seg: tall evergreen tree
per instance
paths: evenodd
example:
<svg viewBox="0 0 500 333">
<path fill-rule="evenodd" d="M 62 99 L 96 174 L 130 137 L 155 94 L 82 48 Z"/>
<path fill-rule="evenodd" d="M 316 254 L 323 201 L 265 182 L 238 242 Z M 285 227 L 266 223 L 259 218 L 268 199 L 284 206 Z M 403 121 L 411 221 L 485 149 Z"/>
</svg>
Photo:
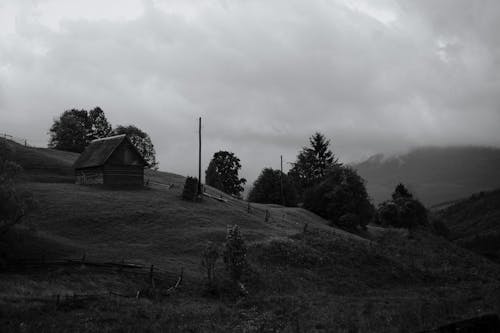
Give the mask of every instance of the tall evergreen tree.
<svg viewBox="0 0 500 333">
<path fill-rule="evenodd" d="M 330 140 L 327 140 L 323 134 L 317 132 L 309 138 L 310 147 L 303 147 L 299 154 L 298 154 L 296 162 L 292 164 L 292 167 L 288 174 L 295 184 L 298 193 L 301 198 L 305 190 L 319 183 L 325 176 L 328 170 L 339 164 L 337 159 L 329 148 L 330 144 Z"/>
</svg>

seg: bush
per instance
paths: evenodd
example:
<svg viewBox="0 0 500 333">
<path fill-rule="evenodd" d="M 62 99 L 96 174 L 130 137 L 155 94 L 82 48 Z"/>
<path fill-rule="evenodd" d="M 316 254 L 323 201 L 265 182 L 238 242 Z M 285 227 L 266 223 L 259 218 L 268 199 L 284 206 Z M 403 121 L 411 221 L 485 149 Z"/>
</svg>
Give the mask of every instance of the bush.
<svg viewBox="0 0 500 333">
<path fill-rule="evenodd" d="M 197 199 L 198 191 L 198 179 L 194 177 L 187 177 L 185 183 L 183 191 L 182 196 L 183 199 L 189 201 L 194 201 Z"/>
<path fill-rule="evenodd" d="M 223 255 L 223 259 L 226 267 L 226 269 L 229 273 L 233 281 L 238 282 L 240 281 L 243 272 L 247 265 L 246 254 L 247 251 L 245 243 L 240 233 L 238 225 L 228 226 L 225 247 Z"/>
<path fill-rule="evenodd" d="M 330 221 L 332 225 L 350 229 L 354 229 L 359 226 L 364 227 L 372 218 L 374 214 L 374 208 L 370 201 L 362 178 L 352 168 L 344 166 L 336 166 L 329 171 L 324 180 L 304 193 L 304 208 L 309 210 Z"/>
</svg>

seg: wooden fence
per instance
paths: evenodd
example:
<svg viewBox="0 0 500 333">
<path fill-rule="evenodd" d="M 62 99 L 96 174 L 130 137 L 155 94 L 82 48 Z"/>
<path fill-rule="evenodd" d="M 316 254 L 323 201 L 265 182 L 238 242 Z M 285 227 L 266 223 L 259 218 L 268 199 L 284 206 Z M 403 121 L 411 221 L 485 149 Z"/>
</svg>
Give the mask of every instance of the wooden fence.
<svg viewBox="0 0 500 333">
<path fill-rule="evenodd" d="M 91 268 L 96 270 L 121 274 L 131 273 L 135 275 L 139 274 L 146 276 L 149 287 L 128 294 L 124 294 L 112 291 L 94 294 L 51 295 L 42 297 L 2 297 L 2 301 L 20 302 L 18 301 L 39 302 L 54 302 L 58 304 L 64 301 L 73 301 L 92 300 L 113 297 L 131 298 L 150 297 L 159 298 L 157 297 L 171 295 L 179 286 L 183 280 L 183 268 L 178 274 L 161 269 L 153 265 L 146 265 L 134 263 L 128 263 L 124 261 L 118 262 L 99 262 L 86 260 L 85 255 L 80 259 L 73 259 L 46 261 L 47 260 L 19 260 L 15 262 L 9 263 L 2 269 L 2 272 L 17 272 L 63 267 Z M 158 289 L 157 286 L 160 283 L 168 287 Z"/>
</svg>

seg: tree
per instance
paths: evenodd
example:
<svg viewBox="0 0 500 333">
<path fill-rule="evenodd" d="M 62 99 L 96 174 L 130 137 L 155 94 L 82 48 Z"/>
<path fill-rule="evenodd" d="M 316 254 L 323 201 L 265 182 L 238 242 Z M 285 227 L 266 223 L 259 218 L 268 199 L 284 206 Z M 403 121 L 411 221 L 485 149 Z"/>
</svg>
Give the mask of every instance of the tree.
<svg viewBox="0 0 500 333">
<path fill-rule="evenodd" d="M 103 111 L 100 107 L 96 107 L 88 112 L 89 124 L 87 138 L 89 142 L 93 140 L 110 136 L 112 132 L 112 126 L 108 121 Z"/>
<path fill-rule="evenodd" d="M 371 203 L 366 190 L 363 179 L 351 168 L 345 166 L 337 165 L 330 169 L 321 182 L 307 190 L 304 194 L 304 208 L 309 210 L 330 221 L 331 224 L 348 229 L 352 229 L 359 226 L 364 227 L 372 218 L 374 214 L 374 209 Z"/>
<path fill-rule="evenodd" d="M 226 193 L 240 197 L 241 193 L 244 189 L 242 185 L 246 184 L 246 179 L 238 177 L 238 172 L 241 168 L 240 160 L 232 152 L 220 151 L 214 154 L 205 173 L 206 179 L 205 178 L 206 184 L 214 187 Z"/>
<path fill-rule="evenodd" d="M 60 118 L 55 120 L 49 131 L 50 135 L 49 147 L 56 149 L 81 153 L 92 140 L 109 136 L 111 132 L 111 126 L 108 122 L 102 109 L 97 107 L 90 111 L 73 109 L 64 111 Z"/>
<path fill-rule="evenodd" d="M 401 183 L 399 183 L 396 187 L 394 191 L 391 196 L 393 200 L 396 200 L 400 198 L 405 199 L 411 199 L 414 197 L 413 196 L 409 190 Z"/>
<path fill-rule="evenodd" d="M 115 135 L 126 134 L 148 164 L 150 169 L 157 170 L 158 168 L 158 163 L 156 160 L 156 155 L 155 151 L 154 146 L 148 134 L 144 132 L 140 129 L 132 125 L 127 126 L 119 126 L 113 131 Z"/>
<path fill-rule="evenodd" d="M 281 177 L 283 184 L 283 188 L 284 206 L 296 206 L 297 204 L 296 191 L 288 176 L 279 170 L 274 170 L 270 168 L 264 168 L 255 182 L 248 196 L 248 200 L 252 202 L 263 203 L 282 204 L 281 195 Z"/>
<path fill-rule="evenodd" d="M 292 164 L 292 167 L 288 174 L 295 184 L 298 194 L 302 197 L 305 191 L 320 182 L 326 174 L 329 169 L 339 164 L 333 153 L 329 150 L 330 140 L 327 140 L 323 134 L 317 132 L 309 138 L 310 147 L 303 147 L 299 154 L 298 154 L 296 162 Z"/>
<path fill-rule="evenodd" d="M 410 191 L 401 183 L 396 186 L 396 187 L 391 196 L 393 200 L 388 200 L 380 204 L 377 210 L 377 219 L 379 224 L 386 226 L 390 226 L 400 228 L 405 228 L 412 229 L 418 226 L 425 226 L 429 224 L 427 211 L 421 202 L 414 198 Z"/>
<path fill-rule="evenodd" d="M 23 169 L 18 164 L 11 161 L 8 158 L 9 151 L 2 145 L 0 148 L 0 235 L 3 235 L 15 225 L 21 222 L 22 218 L 26 215 L 27 211 L 33 206 L 33 200 L 32 195 L 28 192 L 19 192 L 15 185 L 16 178 Z"/>
<path fill-rule="evenodd" d="M 59 119 L 56 119 L 50 129 L 50 136 L 49 147 L 60 150 L 75 152 L 81 153 L 89 143 L 87 135 L 88 129 L 88 123 L 89 123 L 87 111 L 83 110 L 72 109 L 64 112 Z"/>
</svg>

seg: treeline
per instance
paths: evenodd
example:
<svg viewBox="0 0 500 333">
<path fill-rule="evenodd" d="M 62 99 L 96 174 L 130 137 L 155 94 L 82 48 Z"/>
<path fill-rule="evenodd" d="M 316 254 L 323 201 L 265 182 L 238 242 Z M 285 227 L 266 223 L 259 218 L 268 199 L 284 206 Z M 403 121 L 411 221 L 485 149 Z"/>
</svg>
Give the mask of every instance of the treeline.
<svg viewBox="0 0 500 333">
<path fill-rule="evenodd" d="M 372 202 L 367 192 L 364 179 L 352 168 L 340 162 L 330 148 L 330 141 L 322 133 L 314 133 L 309 139 L 308 145 L 303 147 L 299 152 L 290 170 L 286 173 L 270 168 L 264 168 L 254 183 L 248 195 L 248 201 L 267 204 L 279 204 L 290 207 L 300 206 L 330 221 L 331 225 L 350 230 L 363 228 L 370 222 L 384 226 L 388 226 L 412 229 L 421 226 L 430 226 L 439 233 L 444 235 L 448 233 L 443 223 L 429 216 L 428 211 L 410 192 L 403 184 L 399 184 L 395 189 L 390 199 L 375 207 Z M 232 152 L 220 151 L 215 153 L 206 171 L 206 184 L 240 198 L 246 180 L 238 177 L 238 173 L 241 168 L 240 160 Z"/>
</svg>

